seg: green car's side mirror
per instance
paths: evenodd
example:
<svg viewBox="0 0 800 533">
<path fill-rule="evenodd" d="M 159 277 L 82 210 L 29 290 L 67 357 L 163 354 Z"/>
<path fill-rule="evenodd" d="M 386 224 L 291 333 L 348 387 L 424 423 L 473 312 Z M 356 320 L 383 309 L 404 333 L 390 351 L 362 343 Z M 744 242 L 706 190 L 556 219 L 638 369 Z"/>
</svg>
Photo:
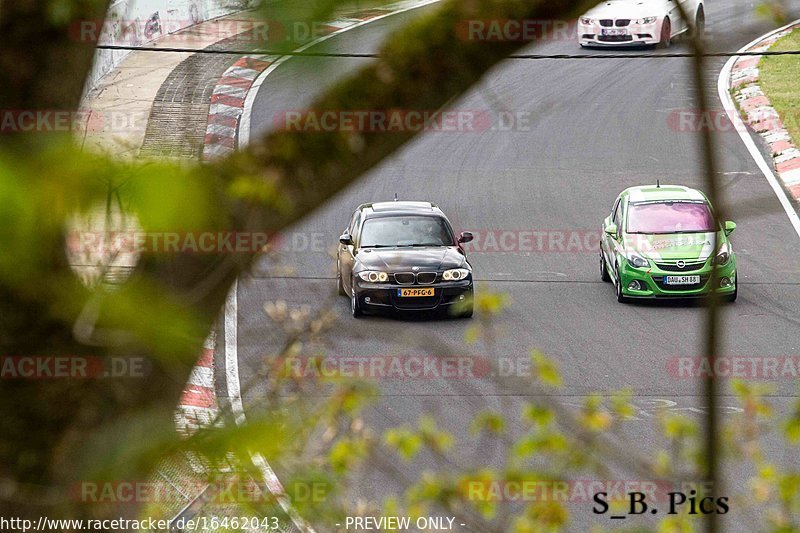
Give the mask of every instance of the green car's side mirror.
<svg viewBox="0 0 800 533">
<path fill-rule="evenodd" d="M 724 230 L 726 235 L 730 235 L 736 228 L 736 223 L 732 221 L 729 220 L 724 222 Z"/>
<path fill-rule="evenodd" d="M 612 236 L 616 236 L 618 230 L 617 225 L 612 223 L 605 227 L 605 230 L 604 230 L 606 234 Z"/>
</svg>

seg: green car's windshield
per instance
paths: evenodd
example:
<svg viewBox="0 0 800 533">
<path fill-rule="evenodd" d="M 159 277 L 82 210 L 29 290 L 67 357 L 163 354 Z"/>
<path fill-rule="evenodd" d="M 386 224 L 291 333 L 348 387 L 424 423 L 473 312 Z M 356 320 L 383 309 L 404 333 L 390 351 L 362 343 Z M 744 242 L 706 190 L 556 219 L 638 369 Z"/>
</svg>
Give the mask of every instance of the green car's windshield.
<svg viewBox="0 0 800 533">
<path fill-rule="evenodd" d="M 452 234 L 445 220 L 437 216 L 393 216 L 368 219 L 364 224 L 361 237 L 361 247 L 429 246 L 453 246 Z"/>
<path fill-rule="evenodd" d="M 714 218 L 708 204 L 704 202 L 671 201 L 663 202 L 631 203 L 629 207 L 627 232 L 640 234 L 698 233 L 714 231 Z"/>
</svg>

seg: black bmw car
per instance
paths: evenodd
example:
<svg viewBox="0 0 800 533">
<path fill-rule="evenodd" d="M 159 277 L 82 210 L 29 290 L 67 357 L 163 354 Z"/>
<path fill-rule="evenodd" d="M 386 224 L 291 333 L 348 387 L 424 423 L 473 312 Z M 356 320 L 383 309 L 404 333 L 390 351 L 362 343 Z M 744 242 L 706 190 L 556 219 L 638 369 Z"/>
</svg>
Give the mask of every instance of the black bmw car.
<svg viewBox="0 0 800 533">
<path fill-rule="evenodd" d="M 472 269 L 461 245 L 472 240 L 472 233 L 462 232 L 457 239 L 448 219 L 436 205 L 426 202 L 394 201 L 389 202 L 362 204 L 354 213 L 347 228 L 341 236 L 337 254 L 337 281 L 340 294 L 350 296 L 352 315 L 357 318 L 367 312 L 394 311 L 428 311 L 446 309 L 462 317 L 471 317 L 473 312 L 473 288 Z"/>
</svg>

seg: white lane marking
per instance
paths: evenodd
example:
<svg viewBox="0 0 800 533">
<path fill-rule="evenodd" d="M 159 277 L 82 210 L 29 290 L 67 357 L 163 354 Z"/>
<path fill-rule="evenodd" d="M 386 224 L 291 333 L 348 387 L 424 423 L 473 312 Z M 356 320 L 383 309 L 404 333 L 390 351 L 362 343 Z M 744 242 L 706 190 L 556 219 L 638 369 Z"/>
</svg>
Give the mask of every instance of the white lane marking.
<svg viewBox="0 0 800 533">
<path fill-rule="evenodd" d="M 224 321 L 225 345 L 224 343 L 226 381 L 231 410 L 234 416 L 235 423 L 239 426 L 246 424 L 246 417 L 244 413 L 238 365 L 237 332 L 238 302 L 237 296 L 238 280 L 232 286 L 225 303 Z M 293 506 L 277 476 L 260 452 L 250 452 L 251 462 L 257 467 L 264 478 L 268 489 L 299 530 L 308 533 L 314 533 L 314 529 L 297 513 Z"/>
<path fill-rule="evenodd" d="M 260 88 L 266 78 L 279 66 L 284 62 L 293 56 L 288 55 L 282 55 L 259 75 L 251 86 L 245 99 L 244 106 L 244 111 L 239 124 L 239 133 L 237 141 L 240 149 L 249 144 L 251 128 L 251 116 L 253 103 Z M 382 15 L 359 22 L 318 38 L 294 50 L 295 53 L 302 52 L 328 39 L 345 32 L 388 17 L 439 2 L 441 0 L 421 0 L 410 5 Z"/>
<path fill-rule="evenodd" d="M 800 238 L 800 218 L 768 163 L 756 146 L 734 104 L 729 89 L 729 81 L 733 65 L 742 56 L 732 56 L 725 64 L 718 78 L 718 94 L 726 112 L 753 159 L 769 183 L 785 211 L 796 233 Z M 800 23 L 800 18 L 782 27 L 772 31 L 754 40 L 737 51 L 741 53 L 773 35 L 779 33 L 796 24 Z"/>
</svg>

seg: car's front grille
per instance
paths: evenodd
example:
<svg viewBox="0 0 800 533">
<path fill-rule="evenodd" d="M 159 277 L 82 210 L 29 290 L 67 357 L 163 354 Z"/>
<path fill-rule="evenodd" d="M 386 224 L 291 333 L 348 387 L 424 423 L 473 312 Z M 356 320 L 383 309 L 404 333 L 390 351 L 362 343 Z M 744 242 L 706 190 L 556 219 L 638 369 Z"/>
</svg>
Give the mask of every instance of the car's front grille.
<svg viewBox="0 0 800 533">
<path fill-rule="evenodd" d="M 615 23 L 616 27 L 625 27 L 629 25 L 631 21 L 630 19 L 617 19 Z"/>
<path fill-rule="evenodd" d="M 396 282 L 401 285 L 409 285 L 415 283 L 415 274 L 410 272 L 404 272 L 402 273 L 395 273 L 394 276 Z"/>
<path fill-rule="evenodd" d="M 656 265 L 660 270 L 672 272 L 689 272 L 700 269 L 705 265 L 704 261 L 699 262 L 686 262 L 682 268 L 675 263 L 663 263 L 655 262 Z"/>
<path fill-rule="evenodd" d="M 437 272 L 422 272 L 417 274 L 417 284 L 430 284 L 435 282 L 437 277 Z"/>
<path fill-rule="evenodd" d="M 709 278 L 709 275 L 700 275 L 700 283 L 688 285 L 668 285 L 664 283 L 664 276 L 653 276 L 652 279 L 661 290 L 666 291 L 683 291 L 696 290 L 702 288 L 707 282 Z"/>
<path fill-rule="evenodd" d="M 601 26 L 605 27 L 609 27 L 613 26 L 613 20 L 611 19 L 600 19 L 599 22 Z"/>
<path fill-rule="evenodd" d="M 425 284 L 432 284 L 437 280 L 438 274 L 435 272 L 421 272 L 419 273 L 407 272 L 394 273 L 395 282 L 400 285 Z"/>
<path fill-rule="evenodd" d="M 614 36 L 604 35 L 600 35 L 597 39 L 604 42 L 628 42 L 633 40 L 633 37 L 630 35 L 620 35 Z"/>
</svg>

